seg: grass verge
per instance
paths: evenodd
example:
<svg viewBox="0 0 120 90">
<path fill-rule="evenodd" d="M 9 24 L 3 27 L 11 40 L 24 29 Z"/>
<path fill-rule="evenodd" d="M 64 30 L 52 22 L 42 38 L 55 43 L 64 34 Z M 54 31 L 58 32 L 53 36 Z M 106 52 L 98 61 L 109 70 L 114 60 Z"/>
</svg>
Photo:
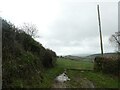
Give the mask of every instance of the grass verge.
<svg viewBox="0 0 120 90">
<path fill-rule="evenodd" d="M 82 72 L 78 70 L 67 70 L 67 74 L 69 78 L 70 77 L 71 80 L 67 82 L 65 83 L 67 83 L 67 87 L 72 88 L 82 88 L 81 79 L 87 79 L 93 83 L 96 89 L 97 88 L 118 88 L 118 78 L 117 78 L 113 76 L 108 74 L 104 74 L 100 72 L 86 71 Z M 42 84 L 41 85 L 42 88 L 51 88 L 53 83 L 54 83 L 54 81 L 55 77 L 62 73 L 63 73 L 64 69 L 69 68 L 76 69 L 80 68 L 78 69 L 93 69 L 93 63 L 85 61 L 76 61 L 62 58 L 58 58 L 57 61 L 57 65 L 53 68 L 45 70 L 45 72 L 44 77 L 45 77 Z"/>
</svg>

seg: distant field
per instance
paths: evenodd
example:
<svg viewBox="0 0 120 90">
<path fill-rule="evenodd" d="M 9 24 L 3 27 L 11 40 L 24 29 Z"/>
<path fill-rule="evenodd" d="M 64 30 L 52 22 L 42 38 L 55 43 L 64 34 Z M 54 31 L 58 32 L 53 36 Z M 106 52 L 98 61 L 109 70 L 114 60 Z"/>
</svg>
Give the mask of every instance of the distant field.
<svg viewBox="0 0 120 90">
<path fill-rule="evenodd" d="M 80 61 L 76 60 L 72 60 L 63 58 L 58 58 L 57 61 L 57 65 L 60 67 L 67 69 L 85 69 L 92 70 L 93 68 L 93 63 L 88 61 L 78 60 Z"/>
</svg>

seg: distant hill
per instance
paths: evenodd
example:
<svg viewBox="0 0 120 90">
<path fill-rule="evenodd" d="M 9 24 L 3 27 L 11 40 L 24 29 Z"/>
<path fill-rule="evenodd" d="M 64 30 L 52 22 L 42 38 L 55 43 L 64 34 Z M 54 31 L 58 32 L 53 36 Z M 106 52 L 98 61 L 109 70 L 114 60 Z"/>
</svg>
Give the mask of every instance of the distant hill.
<svg viewBox="0 0 120 90">
<path fill-rule="evenodd" d="M 117 57 L 117 53 L 104 53 L 104 55 L 102 56 L 109 57 Z M 101 54 L 92 54 L 94 55 L 85 56 L 88 58 L 93 59 L 97 56 L 101 56 Z"/>
<path fill-rule="evenodd" d="M 69 55 L 63 57 L 66 58 L 73 60 L 78 60 L 91 61 L 92 60 L 93 61 L 95 57 L 100 56 L 102 55 L 100 54 L 94 54 L 86 56 L 81 56 L 77 55 L 79 56 Z M 102 56 L 109 57 L 117 58 L 117 53 L 104 53 L 104 55 Z"/>
<path fill-rule="evenodd" d="M 84 57 L 91 55 L 92 54 L 73 54 L 70 56 L 73 56 Z"/>
<path fill-rule="evenodd" d="M 66 58 L 78 60 L 82 59 L 82 57 L 76 56 L 68 55 L 63 57 Z"/>
</svg>

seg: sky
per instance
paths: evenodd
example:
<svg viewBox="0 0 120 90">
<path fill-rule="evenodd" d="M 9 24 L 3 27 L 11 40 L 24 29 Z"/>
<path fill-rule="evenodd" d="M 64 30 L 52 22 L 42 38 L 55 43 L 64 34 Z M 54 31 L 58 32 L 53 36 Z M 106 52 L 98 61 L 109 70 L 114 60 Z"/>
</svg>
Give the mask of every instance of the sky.
<svg viewBox="0 0 120 90">
<path fill-rule="evenodd" d="M 115 51 L 115 47 L 110 43 L 109 39 L 111 35 L 118 31 L 118 0 L 83 0 L 34 0 L 0 0 L 0 16 L 5 19 L 9 21 L 19 27 L 23 25 L 23 23 L 31 23 L 36 25 L 38 30 L 39 30 L 37 34 L 41 37 L 39 38 L 34 39 L 36 40 L 42 44 L 45 48 L 47 48 L 51 49 L 56 52 L 57 55 L 73 55 L 92 54 L 99 53 L 101 52 L 100 45 L 99 32 L 98 19 L 97 8 L 97 4 L 99 4 L 100 8 L 101 24 L 102 28 L 103 42 L 104 53 L 110 52 L 114 52 Z"/>
</svg>

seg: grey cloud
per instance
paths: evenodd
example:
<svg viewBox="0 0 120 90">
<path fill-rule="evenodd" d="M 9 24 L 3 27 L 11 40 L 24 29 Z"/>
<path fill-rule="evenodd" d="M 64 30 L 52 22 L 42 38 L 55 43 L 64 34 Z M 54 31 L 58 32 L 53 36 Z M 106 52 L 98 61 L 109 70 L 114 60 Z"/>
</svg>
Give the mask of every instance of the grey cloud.
<svg viewBox="0 0 120 90">
<path fill-rule="evenodd" d="M 87 54 L 100 53 L 100 47 L 99 36 L 97 37 L 89 38 L 81 40 L 82 41 L 78 41 L 76 40 L 67 42 L 63 41 L 60 41 L 55 39 L 47 41 L 46 45 L 53 49 L 55 52 L 56 50 L 58 55 L 64 54 L 62 55 L 77 54 Z M 104 52 L 110 52 L 114 50 L 112 46 L 111 46 L 109 41 L 109 37 L 105 36 L 107 37 L 103 37 Z"/>
<path fill-rule="evenodd" d="M 66 3 L 62 3 L 62 9 L 61 14 L 57 20 L 49 26 L 49 32 L 51 33 L 49 37 L 46 38 L 45 36 L 44 41 L 45 39 L 46 43 L 43 42 L 43 44 L 47 47 L 49 47 L 56 51 L 58 55 L 73 54 L 77 54 L 100 53 L 100 49 L 99 34 L 98 23 L 97 10 L 96 3 L 76 3 L 64 2 Z M 101 18 L 102 26 L 103 41 L 104 47 L 104 52 L 109 52 L 114 51 L 114 47 L 111 46 L 109 42 L 109 36 L 118 30 L 117 18 L 118 20 L 117 13 L 117 3 L 100 3 Z"/>
</svg>

